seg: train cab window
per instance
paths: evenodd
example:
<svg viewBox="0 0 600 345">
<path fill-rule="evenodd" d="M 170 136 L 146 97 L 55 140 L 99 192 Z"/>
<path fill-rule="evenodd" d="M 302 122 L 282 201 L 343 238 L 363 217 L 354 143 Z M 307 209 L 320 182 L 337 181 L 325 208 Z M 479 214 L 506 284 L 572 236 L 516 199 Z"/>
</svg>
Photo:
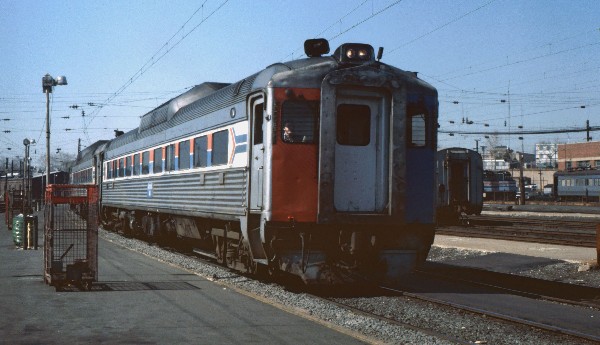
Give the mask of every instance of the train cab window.
<svg viewBox="0 0 600 345">
<path fill-rule="evenodd" d="M 316 142 L 317 123 L 319 115 L 319 101 L 293 100 L 287 100 L 282 105 L 281 139 L 287 143 L 312 143 Z"/>
<path fill-rule="evenodd" d="M 126 160 L 125 169 L 125 177 L 131 176 L 132 168 L 132 161 L 131 156 L 127 156 L 125 162 Z"/>
<path fill-rule="evenodd" d="M 149 174 L 149 162 L 150 152 L 148 151 L 146 151 L 142 153 L 142 171 L 141 173 L 145 175 L 145 174 Z"/>
<path fill-rule="evenodd" d="M 369 106 L 363 105 L 342 104 L 337 107 L 336 132 L 337 144 L 351 146 L 367 146 L 370 142 L 371 118 L 371 112 Z"/>
<path fill-rule="evenodd" d="M 429 129 L 429 126 L 427 122 L 430 117 L 424 102 L 423 100 L 409 102 L 407 106 L 407 146 L 415 148 L 429 146 L 433 140 L 428 133 Z"/>
<path fill-rule="evenodd" d="M 165 168 L 166 171 L 171 171 L 175 170 L 175 144 L 171 144 L 171 145 L 166 146 Z"/>
<path fill-rule="evenodd" d="M 207 136 L 203 136 L 194 139 L 194 167 L 207 167 L 207 149 L 208 147 Z"/>
<path fill-rule="evenodd" d="M 135 176 L 139 175 L 139 160 L 140 156 L 139 154 L 135 154 L 133 157 L 133 175 Z"/>
<path fill-rule="evenodd" d="M 410 146 L 415 147 L 422 147 L 426 146 L 426 125 L 425 114 L 415 114 L 410 117 L 409 126 L 410 129 L 409 134 L 410 141 L 409 142 Z"/>
<path fill-rule="evenodd" d="M 178 164 L 178 168 L 179 170 L 188 169 L 190 168 L 190 144 L 189 140 L 184 140 L 186 141 L 181 141 L 179 144 L 179 150 L 178 155 L 179 159 Z"/>
<path fill-rule="evenodd" d="M 213 140 L 212 161 L 212 165 L 218 165 L 227 164 L 228 160 L 228 130 L 223 130 L 218 132 L 213 133 Z"/>
<path fill-rule="evenodd" d="M 154 156 L 153 173 L 162 173 L 162 148 L 156 148 L 158 149 L 154 149 Z"/>
</svg>

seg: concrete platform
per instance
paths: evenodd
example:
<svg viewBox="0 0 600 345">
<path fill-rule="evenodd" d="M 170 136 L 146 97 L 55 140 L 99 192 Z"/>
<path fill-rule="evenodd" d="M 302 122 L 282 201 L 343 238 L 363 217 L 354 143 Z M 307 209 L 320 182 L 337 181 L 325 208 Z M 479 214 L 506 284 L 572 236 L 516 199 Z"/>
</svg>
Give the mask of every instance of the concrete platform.
<svg viewBox="0 0 600 345">
<path fill-rule="evenodd" d="M 351 336 L 240 294 L 188 272 L 101 240 L 99 244 L 99 280 L 89 292 L 72 289 L 60 293 L 43 282 L 43 246 L 36 250 L 17 250 L 3 221 L 0 230 L 0 344 L 98 344 L 243 344 L 358 344 L 363 342 Z"/>
<path fill-rule="evenodd" d="M 436 235 L 434 246 L 457 248 L 462 248 L 489 252 L 513 254 L 524 256 L 549 259 L 554 260 L 560 260 L 577 263 L 591 262 L 596 260 L 596 249 L 592 248 L 574 247 L 549 244 L 545 244 L 500 240 L 439 235 Z"/>
</svg>

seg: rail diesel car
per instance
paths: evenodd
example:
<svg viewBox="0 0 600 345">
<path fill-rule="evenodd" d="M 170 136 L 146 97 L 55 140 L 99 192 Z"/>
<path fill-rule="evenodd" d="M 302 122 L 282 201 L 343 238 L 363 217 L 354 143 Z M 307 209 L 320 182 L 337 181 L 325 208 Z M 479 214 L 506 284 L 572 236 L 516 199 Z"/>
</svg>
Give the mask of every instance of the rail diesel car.
<svg viewBox="0 0 600 345">
<path fill-rule="evenodd" d="M 437 218 L 438 224 L 449 224 L 459 222 L 465 215 L 476 215 L 481 214 L 483 206 L 483 161 L 481 155 L 475 151 L 463 148 L 449 148 L 438 151 L 437 163 L 438 189 L 438 199 Z"/>
<path fill-rule="evenodd" d="M 322 38 L 304 42 L 307 58 L 271 65 L 257 73 L 232 84 L 208 82 L 198 85 L 142 116 L 139 127 L 106 142 L 98 142 L 80 154 L 71 172 L 74 182 L 100 184 L 102 217 L 105 224 L 116 224 L 123 231 L 139 232 L 151 236 L 176 236 L 213 255 L 222 264 L 245 271 L 288 272 L 302 278 L 306 284 L 335 284 L 363 280 L 394 281 L 426 258 L 434 237 L 437 186 L 435 173 L 438 105 L 437 90 L 411 73 L 380 62 L 382 48 L 376 56 L 373 47 L 367 44 L 344 43 L 329 57 L 329 43 Z"/>
</svg>

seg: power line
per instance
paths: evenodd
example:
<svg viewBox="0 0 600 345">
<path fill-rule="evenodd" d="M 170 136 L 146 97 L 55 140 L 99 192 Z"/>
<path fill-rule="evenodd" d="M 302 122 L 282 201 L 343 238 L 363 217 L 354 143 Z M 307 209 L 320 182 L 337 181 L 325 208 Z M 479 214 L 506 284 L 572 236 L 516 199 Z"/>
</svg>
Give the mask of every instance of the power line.
<svg viewBox="0 0 600 345">
<path fill-rule="evenodd" d="M 600 42 L 591 43 L 579 46 L 562 50 L 552 53 L 548 53 L 525 59 L 518 60 L 513 62 L 502 64 L 476 71 L 457 76 L 451 77 L 445 79 L 441 79 L 441 81 L 446 81 L 468 76 L 486 72 L 515 65 L 533 61 L 548 57 L 570 52 L 577 50 L 586 48 L 598 45 L 600 45 Z"/>
<path fill-rule="evenodd" d="M 351 30 L 359 26 L 382 13 L 388 10 L 392 7 L 400 3 L 403 0 L 397 0 L 387 6 L 376 12 L 372 12 L 369 16 L 363 19 L 332 37 L 328 38 L 329 41 L 332 41 Z M 314 37 L 319 37 L 336 25 L 342 22 L 342 20 L 346 18 L 360 8 L 370 0 L 365 0 L 357 6 L 335 21 L 325 29 L 319 33 Z M 288 55 L 281 60 L 285 60 L 284 61 L 291 57 L 292 59 L 296 52 L 303 48 L 298 48 Z"/>
<path fill-rule="evenodd" d="M 230 0 L 224 0 L 221 4 L 199 23 L 186 33 L 177 41 L 173 45 L 169 46 L 170 42 L 174 39 L 177 34 L 182 31 L 185 26 L 198 12 L 201 8 L 203 10 L 205 2 L 198 8 L 182 26 L 153 56 L 149 58 L 147 62 L 135 73 L 114 93 L 103 102 L 103 106 L 97 108 L 93 111 L 87 124 L 84 123 L 84 130 L 88 142 L 91 142 L 90 138 L 86 131 L 87 126 L 89 126 L 96 117 L 103 107 L 109 105 L 113 100 L 138 79 L 148 70 L 152 67 L 166 55 L 176 47 L 193 32 L 210 18 L 226 4 Z M 169 47 L 161 53 L 165 47 Z"/>
<path fill-rule="evenodd" d="M 486 7 L 497 0 L 492 0 L 470 11 L 451 20 L 439 26 L 420 36 L 415 38 L 410 41 L 390 50 L 387 54 L 392 54 L 400 49 L 417 41 L 427 36 L 448 26 Z"/>
<path fill-rule="evenodd" d="M 401 2 L 403 0 L 398 0 L 394 2 L 367 17 L 351 26 L 345 30 L 330 38 L 328 40 L 332 41 L 346 33 L 361 25 L 375 17 L 395 6 Z"/>
<path fill-rule="evenodd" d="M 504 135 L 534 135 L 553 134 L 576 133 L 590 131 L 600 131 L 600 126 L 589 126 L 591 127 L 577 128 L 570 128 L 538 130 L 505 131 L 464 131 L 442 130 L 438 130 L 438 133 L 450 134 L 469 135 L 487 135 L 491 136 Z"/>
</svg>

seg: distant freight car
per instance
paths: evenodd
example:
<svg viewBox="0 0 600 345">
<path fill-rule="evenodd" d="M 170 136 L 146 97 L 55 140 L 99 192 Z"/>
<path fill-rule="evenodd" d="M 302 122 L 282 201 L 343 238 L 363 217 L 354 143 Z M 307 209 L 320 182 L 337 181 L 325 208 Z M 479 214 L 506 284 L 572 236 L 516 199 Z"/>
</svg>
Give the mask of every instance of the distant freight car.
<svg viewBox="0 0 600 345">
<path fill-rule="evenodd" d="M 554 173 L 554 182 L 555 196 L 557 200 L 566 201 L 593 202 L 600 202 L 600 170 L 594 169 L 586 169 L 584 170 L 562 171 Z"/>
<path fill-rule="evenodd" d="M 481 214 L 483 203 L 483 164 L 481 155 L 475 151 L 463 148 L 450 148 L 438 151 L 437 165 L 438 183 L 438 197 L 437 216 L 438 224 L 443 223 L 453 223 L 458 221 L 465 215 Z"/>
</svg>

